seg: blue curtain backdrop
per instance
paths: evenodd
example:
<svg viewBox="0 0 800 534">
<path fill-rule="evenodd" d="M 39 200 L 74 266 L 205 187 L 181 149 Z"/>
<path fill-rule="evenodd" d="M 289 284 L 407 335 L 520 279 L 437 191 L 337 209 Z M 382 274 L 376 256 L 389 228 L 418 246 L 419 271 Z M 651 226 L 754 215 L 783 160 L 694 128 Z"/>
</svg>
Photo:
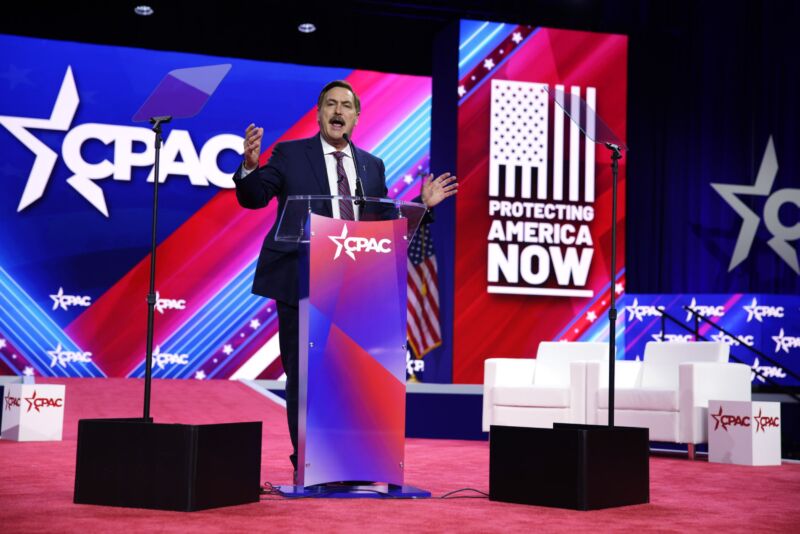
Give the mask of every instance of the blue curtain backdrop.
<svg viewBox="0 0 800 534">
<path fill-rule="evenodd" d="M 629 91 L 629 142 L 627 196 L 627 291 L 637 293 L 800 293 L 800 277 L 767 243 L 772 237 L 762 218 L 768 196 L 738 195 L 758 218 L 758 230 L 745 260 L 729 272 L 729 266 L 743 220 L 709 184 L 754 185 L 768 142 L 772 136 L 779 169 L 769 193 L 792 188 L 785 196 L 796 198 L 800 196 L 798 83 L 800 79 L 800 62 L 797 58 L 800 8 L 796 2 L 681 2 L 679 6 L 659 6 L 660 12 L 641 12 L 642 26 L 631 30 Z M 780 223 L 787 228 L 800 224 L 800 206 L 786 201 L 779 210 Z M 787 242 L 793 255 L 800 246 L 800 239 Z"/>
</svg>

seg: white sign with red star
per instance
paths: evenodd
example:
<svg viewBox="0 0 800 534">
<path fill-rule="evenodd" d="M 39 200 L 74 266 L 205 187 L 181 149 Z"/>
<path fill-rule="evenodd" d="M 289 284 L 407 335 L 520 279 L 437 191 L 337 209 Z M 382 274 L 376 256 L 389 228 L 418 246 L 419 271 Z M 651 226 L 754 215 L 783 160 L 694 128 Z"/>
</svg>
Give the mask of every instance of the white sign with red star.
<svg viewBox="0 0 800 534">
<path fill-rule="evenodd" d="M 2 400 L 2 439 L 21 441 L 60 441 L 62 437 L 65 395 L 65 386 L 50 384 L 12 384 L 5 387 Z"/>
<path fill-rule="evenodd" d="M 720 401 L 710 400 L 708 411 L 708 440 L 709 461 L 713 462 L 760 466 L 781 464 L 781 453 L 780 402 Z"/>
</svg>

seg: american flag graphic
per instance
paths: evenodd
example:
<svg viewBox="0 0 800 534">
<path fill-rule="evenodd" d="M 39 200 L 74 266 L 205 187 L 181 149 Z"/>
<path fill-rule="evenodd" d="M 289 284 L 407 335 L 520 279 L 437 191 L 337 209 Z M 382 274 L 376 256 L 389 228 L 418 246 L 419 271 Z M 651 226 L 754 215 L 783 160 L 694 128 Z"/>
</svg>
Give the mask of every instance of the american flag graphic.
<svg viewBox="0 0 800 534">
<path fill-rule="evenodd" d="M 594 112 L 597 97 L 595 87 L 585 88 L 585 104 L 581 106 L 581 87 L 571 86 L 568 93 L 563 85 L 555 85 L 552 99 L 547 93 L 551 90 L 547 84 L 499 80 L 492 80 L 490 136 L 490 169 L 489 194 L 491 198 L 501 197 L 510 198 L 594 203 L 595 199 L 595 144 L 582 133 L 577 123 L 581 123 L 589 137 L 595 136 L 596 120 Z M 582 166 L 580 160 L 581 150 L 585 158 Z M 570 110 L 571 118 L 565 115 L 564 109 Z M 552 122 L 552 133 L 547 130 Z M 552 162 L 552 168 L 548 169 L 548 162 Z"/>
<path fill-rule="evenodd" d="M 441 345 L 441 333 L 439 316 L 438 269 L 429 227 L 424 224 L 419 230 L 410 244 L 408 251 L 408 276 L 407 291 L 408 295 L 407 314 L 407 335 L 412 350 L 417 358 L 421 358 L 433 349 Z"/>
</svg>

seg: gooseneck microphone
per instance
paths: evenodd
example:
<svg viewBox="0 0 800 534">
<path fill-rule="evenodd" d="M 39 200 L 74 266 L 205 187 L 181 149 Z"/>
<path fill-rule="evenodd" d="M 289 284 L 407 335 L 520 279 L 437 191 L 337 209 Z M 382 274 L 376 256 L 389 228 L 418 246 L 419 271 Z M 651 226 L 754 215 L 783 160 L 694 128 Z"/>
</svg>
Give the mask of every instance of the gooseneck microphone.
<svg viewBox="0 0 800 534">
<path fill-rule="evenodd" d="M 355 195 L 357 199 L 354 203 L 362 207 L 365 203 L 364 198 L 365 194 L 359 170 L 360 169 L 354 144 L 353 144 L 349 135 L 350 134 L 344 133 L 343 137 L 350 147 L 356 172 L 356 188 Z"/>
</svg>

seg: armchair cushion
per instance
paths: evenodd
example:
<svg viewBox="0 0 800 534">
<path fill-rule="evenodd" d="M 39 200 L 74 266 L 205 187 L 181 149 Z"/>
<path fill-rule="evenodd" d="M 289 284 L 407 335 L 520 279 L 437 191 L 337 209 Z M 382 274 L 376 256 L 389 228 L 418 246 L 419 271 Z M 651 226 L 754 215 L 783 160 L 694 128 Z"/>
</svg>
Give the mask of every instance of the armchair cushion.
<svg viewBox="0 0 800 534">
<path fill-rule="evenodd" d="M 678 371 L 680 363 L 697 362 L 712 362 L 727 363 L 729 358 L 729 347 L 726 343 L 710 342 L 693 342 L 673 343 L 651 342 L 646 345 L 642 368 L 641 387 L 648 389 L 670 389 L 677 390 L 679 386 L 679 375 Z"/>
<path fill-rule="evenodd" d="M 669 411 L 677 411 L 679 407 L 679 396 L 677 390 L 637 389 L 632 388 L 628 389 L 615 389 L 615 409 Z M 600 388 L 598 400 L 598 407 L 602 409 L 608 409 L 608 388 Z"/>
<path fill-rule="evenodd" d="M 537 365 L 533 383 L 537 386 L 544 387 L 561 387 L 568 388 L 570 384 L 570 374 L 569 367 L 571 362 L 582 361 L 608 361 L 608 344 L 597 342 L 541 342 L 537 351 Z"/>
<path fill-rule="evenodd" d="M 546 407 L 568 407 L 570 404 L 570 392 L 569 388 L 552 387 L 533 387 L 529 386 L 517 387 L 501 387 L 494 388 L 494 405 L 513 406 Z"/>
</svg>

